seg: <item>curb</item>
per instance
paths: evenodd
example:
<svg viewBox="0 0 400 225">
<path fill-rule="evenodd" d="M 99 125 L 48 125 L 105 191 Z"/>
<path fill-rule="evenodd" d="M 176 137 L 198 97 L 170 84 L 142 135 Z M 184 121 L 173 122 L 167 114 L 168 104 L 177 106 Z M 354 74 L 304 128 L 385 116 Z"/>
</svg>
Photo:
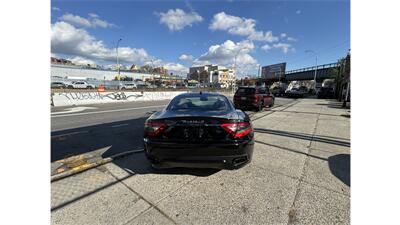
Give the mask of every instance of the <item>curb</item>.
<svg viewBox="0 0 400 225">
<path fill-rule="evenodd" d="M 145 149 L 140 149 L 138 150 L 134 150 L 122 152 L 106 158 L 102 158 L 102 159 L 95 162 L 89 163 L 88 163 L 74 167 L 66 171 L 62 172 L 56 174 L 51 176 L 51 182 L 57 181 L 70 176 L 89 170 L 108 163 L 111 162 L 116 159 L 125 157 L 132 154 L 137 153 L 143 152 L 144 150 Z"/>
</svg>

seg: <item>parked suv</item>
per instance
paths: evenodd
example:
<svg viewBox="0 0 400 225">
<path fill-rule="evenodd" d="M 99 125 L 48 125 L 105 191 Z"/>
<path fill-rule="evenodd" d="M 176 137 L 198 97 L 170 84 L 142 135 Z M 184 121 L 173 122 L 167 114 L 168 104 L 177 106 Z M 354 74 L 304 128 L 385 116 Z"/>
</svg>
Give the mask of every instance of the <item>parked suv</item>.
<svg viewBox="0 0 400 225">
<path fill-rule="evenodd" d="M 71 82 L 68 86 L 68 88 L 81 89 L 93 89 L 96 87 L 92 84 L 89 84 L 85 81 L 75 81 Z"/>
<path fill-rule="evenodd" d="M 272 94 L 275 96 L 283 96 L 285 93 L 285 89 L 282 87 L 277 86 L 272 89 Z"/>
<path fill-rule="evenodd" d="M 274 104 L 275 97 L 271 94 L 268 88 L 264 87 L 239 87 L 234 96 L 234 104 L 237 109 L 246 109 L 250 108 L 255 109 L 258 111 L 260 111 L 266 106 L 272 107 Z"/>
<path fill-rule="evenodd" d="M 317 97 L 320 98 L 334 98 L 334 89 L 330 87 L 322 87 L 322 89 L 321 87 L 317 93 Z"/>
</svg>

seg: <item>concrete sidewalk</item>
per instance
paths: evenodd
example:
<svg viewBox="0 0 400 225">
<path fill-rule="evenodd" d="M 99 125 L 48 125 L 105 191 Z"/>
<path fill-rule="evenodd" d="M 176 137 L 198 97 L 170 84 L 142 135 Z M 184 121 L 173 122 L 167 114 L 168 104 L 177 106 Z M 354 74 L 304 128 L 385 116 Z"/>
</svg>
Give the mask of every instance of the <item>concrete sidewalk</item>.
<svg viewBox="0 0 400 225">
<path fill-rule="evenodd" d="M 257 113 L 254 117 L 255 138 L 256 142 L 252 163 L 239 170 L 220 170 L 176 169 L 157 171 L 152 169 L 142 153 L 131 155 L 101 166 L 52 183 L 51 219 L 53 224 L 272 224 L 350 224 L 350 121 L 348 109 L 340 109 L 332 100 L 300 99 L 292 104 Z"/>
</svg>

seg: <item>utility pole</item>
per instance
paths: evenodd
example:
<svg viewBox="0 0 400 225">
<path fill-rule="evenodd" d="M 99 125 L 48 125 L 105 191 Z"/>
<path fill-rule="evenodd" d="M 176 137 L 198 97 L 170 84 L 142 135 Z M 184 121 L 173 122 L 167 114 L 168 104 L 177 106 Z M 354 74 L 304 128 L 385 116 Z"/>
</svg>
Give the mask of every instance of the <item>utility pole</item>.
<svg viewBox="0 0 400 225">
<path fill-rule="evenodd" d="M 120 80 L 120 68 L 119 61 L 118 52 L 118 48 L 119 44 L 122 39 L 121 38 L 117 41 L 116 50 L 117 61 L 118 71 L 118 80 Z"/>
<path fill-rule="evenodd" d="M 234 60 L 234 72 L 232 84 L 232 94 L 233 96 L 235 92 L 236 80 L 236 68 L 237 62 L 236 64 L 237 57 L 241 51 L 245 49 L 249 49 L 248 47 L 244 47 L 244 48 L 239 49 L 235 55 Z"/>
<path fill-rule="evenodd" d="M 153 57 L 152 59 L 151 57 L 152 69 L 152 80 L 154 86 L 155 84 L 154 70 L 154 68 Z"/>
<path fill-rule="evenodd" d="M 315 51 L 311 50 L 307 50 L 304 52 L 309 53 L 313 53 L 315 56 L 315 63 L 316 61 L 315 66 L 314 81 L 314 89 L 316 92 L 316 86 L 317 82 L 316 84 L 317 80 L 316 82 L 317 74 L 317 64 L 318 66 L 317 61 L 317 55 Z"/>
</svg>

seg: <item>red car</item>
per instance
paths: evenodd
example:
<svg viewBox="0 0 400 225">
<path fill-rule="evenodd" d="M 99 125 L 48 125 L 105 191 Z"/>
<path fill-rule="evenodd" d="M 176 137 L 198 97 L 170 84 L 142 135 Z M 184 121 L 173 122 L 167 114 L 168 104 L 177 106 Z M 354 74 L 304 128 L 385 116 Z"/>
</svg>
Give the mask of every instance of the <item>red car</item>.
<svg viewBox="0 0 400 225">
<path fill-rule="evenodd" d="M 275 97 L 273 96 L 267 87 L 239 87 L 234 96 L 234 102 L 235 108 L 240 109 L 255 109 L 258 111 L 260 111 L 266 106 L 272 107 L 274 104 Z"/>
</svg>

